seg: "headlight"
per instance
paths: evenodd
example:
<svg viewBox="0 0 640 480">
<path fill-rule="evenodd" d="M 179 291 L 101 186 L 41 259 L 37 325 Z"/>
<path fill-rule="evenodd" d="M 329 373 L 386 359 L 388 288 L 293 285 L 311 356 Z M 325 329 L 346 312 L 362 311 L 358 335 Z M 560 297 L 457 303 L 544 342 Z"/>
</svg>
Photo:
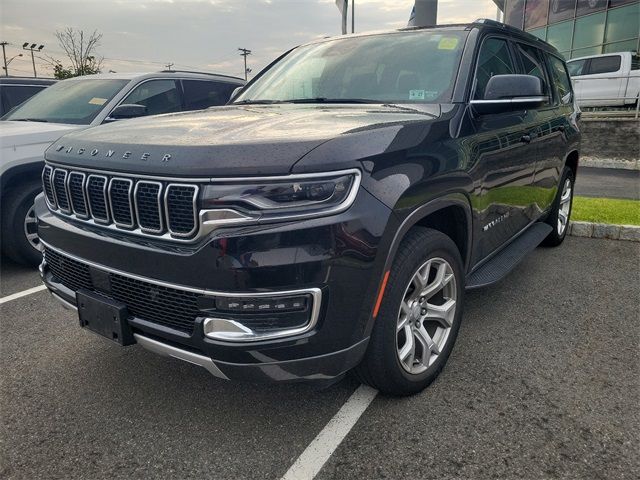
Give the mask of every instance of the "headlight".
<svg viewBox="0 0 640 480">
<path fill-rule="evenodd" d="M 354 200 L 360 183 L 360 172 L 355 170 L 334 173 L 297 175 L 259 179 L 237 179 L 213 183 L 204 187 L 202 195 L 202 209 L 207 210 L 215 210 L 234 211 L 244 216 L 246 221 L 264 221 L 279 220 L 336 214 L 350 207 Z"/>
</svg>

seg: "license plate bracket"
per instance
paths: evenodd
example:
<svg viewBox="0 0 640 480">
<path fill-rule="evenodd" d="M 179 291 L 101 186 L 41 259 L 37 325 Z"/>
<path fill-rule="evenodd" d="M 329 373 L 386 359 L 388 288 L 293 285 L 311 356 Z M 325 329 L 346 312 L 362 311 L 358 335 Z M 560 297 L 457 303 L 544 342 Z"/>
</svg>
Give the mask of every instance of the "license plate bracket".
<svg viewBox="0 0 640 480">
<path fill-rule="evenodd" d="M 99 335 L 109 339 L 123 346 L 131 345 L 135 343 L 132 330 L 127 320 L 128 316 L 128 312 L 126 306 L 112 299 L 87 291 L 80 290 L 76 294 L 76 299 L 80 326 Z"/>
</svg>

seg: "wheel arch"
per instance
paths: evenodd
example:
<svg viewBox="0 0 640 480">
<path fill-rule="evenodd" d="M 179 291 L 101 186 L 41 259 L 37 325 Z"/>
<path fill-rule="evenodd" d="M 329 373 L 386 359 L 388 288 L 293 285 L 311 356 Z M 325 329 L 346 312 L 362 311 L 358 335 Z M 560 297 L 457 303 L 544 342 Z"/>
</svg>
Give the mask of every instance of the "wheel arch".
<svg viewBox="0 0 640 480">
<path fill-rule="evenodd" d="M 579 152 L 576 150 L 571 150 L 567 155 L 565 159 L 565 166 L 571 168 L 575 176 L 577 175 L 579 163 Z"/>
<path fill-rule="evenodd" d="M 13 190 L 20 185 L 36 181 L 40 181 L 42 170 L 44 166 L 44 162 L 31 162 L 29 163 L 15 166 L 2 173 L 0 180 L 0 194 L 3 199 Z"/>
</svg>

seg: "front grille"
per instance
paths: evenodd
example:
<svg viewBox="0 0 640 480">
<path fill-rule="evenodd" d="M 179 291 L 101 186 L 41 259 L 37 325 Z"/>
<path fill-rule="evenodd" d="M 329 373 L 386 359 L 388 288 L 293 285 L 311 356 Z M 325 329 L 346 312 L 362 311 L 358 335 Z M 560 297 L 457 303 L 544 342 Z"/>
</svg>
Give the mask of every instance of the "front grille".
<svg viewBox="0 0 640 480">
<path fill-rule="evenodd" d="M 46 165 L 42 175 L 43 186 L 50 209 L 68 215 L 72 215 L 81 220 L 93 220 L 99 224 L 128 230 L 139 234 L 162 235 L 167 234 L 173 238 L 188 239 L 194 237 L 198 229 L 197 195 L 199 190 L 197 185 L 172 183 L 131 178 L 124 178 L 109 174 L 92 174 Z"/>
<path fill-rule="evenodd" d="M 197 299 L 200 295 L 192 292 L 161 286 L 113 273 L 109 273 L 110 291 L 107 295 L 111 298 L 126 305 L 131 316 L 190 334 L 193 333 L 195 319 L 202 315 L 197 306 Z M 81 289 L 92 291 L 105 295 L 105 291 L 98 291 L 94 286 L 91 276 L 90 267 L 78 261 L 61 254 L 49 248 L 45 248 L 44 257 L 48 266 L 56 281 L 75 292 Z"/>
</svg>

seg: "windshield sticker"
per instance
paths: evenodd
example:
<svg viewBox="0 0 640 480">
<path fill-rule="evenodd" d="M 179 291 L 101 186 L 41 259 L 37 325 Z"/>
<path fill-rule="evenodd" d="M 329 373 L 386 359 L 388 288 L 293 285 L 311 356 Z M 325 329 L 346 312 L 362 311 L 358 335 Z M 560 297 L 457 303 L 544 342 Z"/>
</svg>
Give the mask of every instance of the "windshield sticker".
<svg viewBox="0 0 640 480">
<path fill-rule="evenodd" d="M 425 98 L 425 90 L 410 90 L 409 93 L 409 100 L 424 100 Z"/>
<path fill-rule="evenodd" d="M 440 40 L 440 41 L 438 45 L 438 49 L 441 50 L 454 50 L 457 48 L 458 44 L 459 41 L 457 37 L 445 37 Z"/>
<path fill-rule="evenodd" d="M 100 106 L 104 105 L 107 101 L 108 100 L 104 98 L 94 97 L 87 103 L 94 105 L 100 105 Z"/>
</svg>

